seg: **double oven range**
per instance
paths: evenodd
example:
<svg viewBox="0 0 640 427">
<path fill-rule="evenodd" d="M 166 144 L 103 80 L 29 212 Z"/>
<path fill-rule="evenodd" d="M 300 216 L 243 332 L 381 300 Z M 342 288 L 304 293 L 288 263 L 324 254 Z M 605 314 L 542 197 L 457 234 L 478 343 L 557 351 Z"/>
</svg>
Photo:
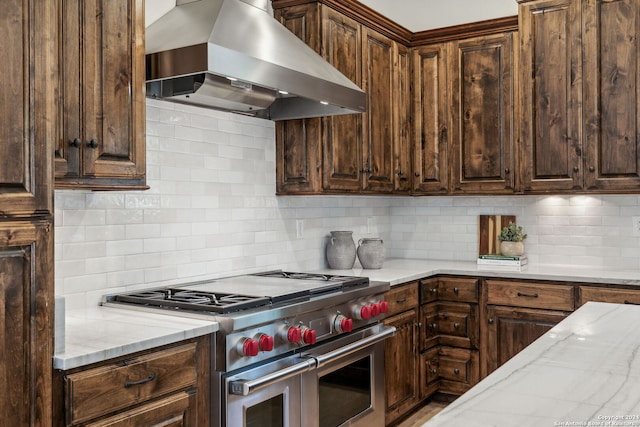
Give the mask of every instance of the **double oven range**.
<svg viewBox="0 0 640 427">
<path fill-rule="evenodd" d="M 395 328 L 381 324 L 388 307 L 384 295 L 390 284 L 358 277 L 285 272 L 275 271 L 106 296 L 102 304 L 145 310 L 161 310 L 175 315 L 211 319 L 219 322 L 220 328 L 213 341 L 212 374 L 212 426 L 237 427 L 260 426 L 315 427 L 359 426 L 382 427 L 384 423 L 384 379 L 383 340 L 395 333 Z"/>
</svg>

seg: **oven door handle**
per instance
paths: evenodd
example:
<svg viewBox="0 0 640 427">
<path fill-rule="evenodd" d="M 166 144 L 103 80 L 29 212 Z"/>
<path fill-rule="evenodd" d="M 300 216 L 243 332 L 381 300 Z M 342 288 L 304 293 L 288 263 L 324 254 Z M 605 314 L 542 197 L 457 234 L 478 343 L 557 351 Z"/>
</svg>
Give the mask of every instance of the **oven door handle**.
<svg viewBox="0 0 640 427">
<path fill-rule="evenodd" d="M 396 328 L 392 326 L 381 325 L 380 330 L 374 334 L 366 337 L 351 344 L 346 345 L 337 349 L 321 355 L 311 355 L 317 362 L 317 369 L 330 363 L 339 358 L 347 356 L 360 350 L 376 344 L 395 334 L 396 332 Z"/>
<path fill-rule="evenodd" d="M 310 371 L 316 368 L 316 361 L 312 358 L 310 358 L 293 365 L 263 376 L 254 380 L 239 380 L 229 382 L 229 391 L 231 394 L 238 395 L 247 396 L 252 393 L 256 392 L 269 386 L 277 382 L 293 377 L 302 373 Z"/>
</svg>

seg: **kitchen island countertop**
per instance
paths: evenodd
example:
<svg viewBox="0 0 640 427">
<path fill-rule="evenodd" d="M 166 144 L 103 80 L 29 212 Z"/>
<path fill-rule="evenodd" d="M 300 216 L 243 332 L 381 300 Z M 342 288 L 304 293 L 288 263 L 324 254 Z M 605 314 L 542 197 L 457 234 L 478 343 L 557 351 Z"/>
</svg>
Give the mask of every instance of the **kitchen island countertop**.
<svg viewBox="0 0 640 427">
<path fill-rule="evenodd" d="M 64 338 L 56 336 L 56 339 L 64 339 L 64 348 L 53 356 L 53 365 L 55 369 L 66 370 L 149 349 L 216 332 L 219 326 L 217 322 L 115 308 L 96 307 L 83 310 L 66 310 L 65 315 L 65 327 Z"/>
<path fill-rule="evenodd" d="M 318 271 L 327 274 L 366 276 L 373 280 L 390 282 L 391 286 L 439 274 L 466 275 L 481 277 L 499 277 L 508 278 L 576 282 L 599 284 L 640 285 L 640 270 L 622 270 L 617 268 L 592 267 L 560 265 L 542 265 L 532 264 L 522 271 L 512 271 L 502 268 L 492 268 L 488 266 L 478 266 L 475 261 L 450 261 L 407 259 L 387 259 L 381 269 L 368 269 L 356 268 L 349 270 L 343 270 L 323 269 Z"/>
<path fill-rule="evenodd" d="M 593 426 L 640 426 L 640 337 L 637 326 L 640 320 L 640 306 L 588 302 L 529 346 L 515 356 L 427 422 L 424 427 L 456 426 L 475 427 L 494 427 Z"/>
</svg>

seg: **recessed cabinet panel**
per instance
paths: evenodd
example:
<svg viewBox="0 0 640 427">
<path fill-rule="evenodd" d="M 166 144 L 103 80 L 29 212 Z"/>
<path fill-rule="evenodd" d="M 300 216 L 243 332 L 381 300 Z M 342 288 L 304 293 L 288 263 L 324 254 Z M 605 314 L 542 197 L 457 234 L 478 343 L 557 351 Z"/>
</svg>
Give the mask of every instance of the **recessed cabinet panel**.
<svg viewBox="0 0 640 427">
<path fill-rule="evenodd" d="M 414 116 L 415 135 L 413 191 L 417 193 L 446 193 L 448 188 L 448 167 L 447 156 L 448 126 L 446 104 L 446 45 L 441 44 L 417 48 L 414 52 L 414 62 L 413 66 L 415 107 Z"/>
<path fill-rule="evenodd" d="M 286 193 L 291 192 L 300 194 L 321 192 L 322 153 L 321 148 L 321 118 L 316 118 L 308 119 L 281 121 L 276 122 L 276 184 L 278 193 Z M 308 45 L 319 53 L 320 49 L 318 22 L 318 8 L 304 5 L 280 9 L 276 11 L 276 18 L 289 30 Z"/>
<path fill-rule="evenodd" d="M 2 368 L 2 380 L 0 384 L 0 410 L 3 426 L 53 426 L 51 419 L 51 360 L 53 353 L 53 253 L 52 224 L 47 221 L 29 223 L 25 222 L 0 222 L 0 341 Z"/>
<path fill-rule="evenodd" d="M 362 152 L 362 114 L 350 114 L 323 118 L 323 146 L 324 156 L 323 189 L 328 190 L 348 190 L 357 191 L 361 188 Z M 360 87 L 362 74 L 361 67 L 362 62 L 361 43 L 361 27 L 357 22 L 338 13 L 328 8 L 322 8 L 323 18 L 323 55 L 327 61 L 353 82 Z"/>
<path fill-rule="evenodd" d="M 364 130 L 364 153 L 363 189 L 382 192 L 387 191 L 391 192 L 394 187 L 394 172 L 395 160 L 393 155 L 394 95 L 393 74 L 395 49 L 393 41 L 371 30 L 364 29 L 363 52 L 363 89 L 367 94 L 368 100 L 367 104 L 368 108 L 364 116 L 365 123 Z"/>
<path fill-rule="evenodd" d="M 513 108 L 514 81 L 513 72 L 513 32 L 494 36 L 481 37 L 452 43 L 450 84 L 452 85 L 452 166 L 453 192 L 471 191 L 476 192 L 513 192 L 515 172 L 514 167 Z"/>
<path fill-rule="evenodd" d="M 62 96 L 60 119 L 62 126 L 55 153 L 57 186 L 104 189 L 127 188 L 145 188 L 146 155 L 145 151 L 144 26 L 144 13 L 143 0 L 71 0 L 60 3 L 61 25 L 60 29 L 62 66 L 60 84 Z"/>
<path fill-rule="evenodd" d="M 55 2 L 37 2 L 25 0 L 8 0 L 0 2 L 0 58 L 0 137 L 0 218 L 26 216 L 53 212 L 52 199 L 49 195 L 51 189 L 52 163 L 51 156 L 56 127 L 55 114 L 56 101 L 55 94 L 56 87 L 57 57 L 55 38 L 56 10 Z"/>
<path fill-rule="evenodd" d="M 640 84 L 640 7 L 636 0 L 607 1 L 597 0 L 587 0 L 584 13 L 585 25 L 594 30 L 586 32 L 584 36 L 585 68 L 585 135 L 588 153 L 585 164 L 585 189 L 618 190 L 631 189 L 636 190 L 640 184 L 640 95 L 637 89 Z"/>
<path fill-rule="evenodd" d="M 520 18 L 521 60 L 520 64 L 522 113 L 521 127 L 522 169 L 525 191 L 550 190 L 566 190 L 582 188 L 582 140 L 580 110 L 582 88 L 581 65 L 581 38 L 580 1 L 566 0 L 550 0 L 521 5 Z"/>
</svg>

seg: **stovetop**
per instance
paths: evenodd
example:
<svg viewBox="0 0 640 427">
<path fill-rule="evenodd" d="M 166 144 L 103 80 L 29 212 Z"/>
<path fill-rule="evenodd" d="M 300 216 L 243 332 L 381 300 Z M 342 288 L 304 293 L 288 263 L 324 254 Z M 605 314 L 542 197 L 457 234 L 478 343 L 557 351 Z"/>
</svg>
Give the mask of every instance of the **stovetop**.
<svg viewBox="0 0 640 427">
<path fill-rule="evenodd" d="M 219 314 L 224 314 L 290 302 L 298 302 L 325 294 L 334 294 L 370 285 L 367 277 L 359 277 L 290 272 L 277 270 L 261 273 L 199 282 L 170 287 L 138 291 L 108 296 L 107 301 L 173 310 L 186 310 Z"/>
</svg>

